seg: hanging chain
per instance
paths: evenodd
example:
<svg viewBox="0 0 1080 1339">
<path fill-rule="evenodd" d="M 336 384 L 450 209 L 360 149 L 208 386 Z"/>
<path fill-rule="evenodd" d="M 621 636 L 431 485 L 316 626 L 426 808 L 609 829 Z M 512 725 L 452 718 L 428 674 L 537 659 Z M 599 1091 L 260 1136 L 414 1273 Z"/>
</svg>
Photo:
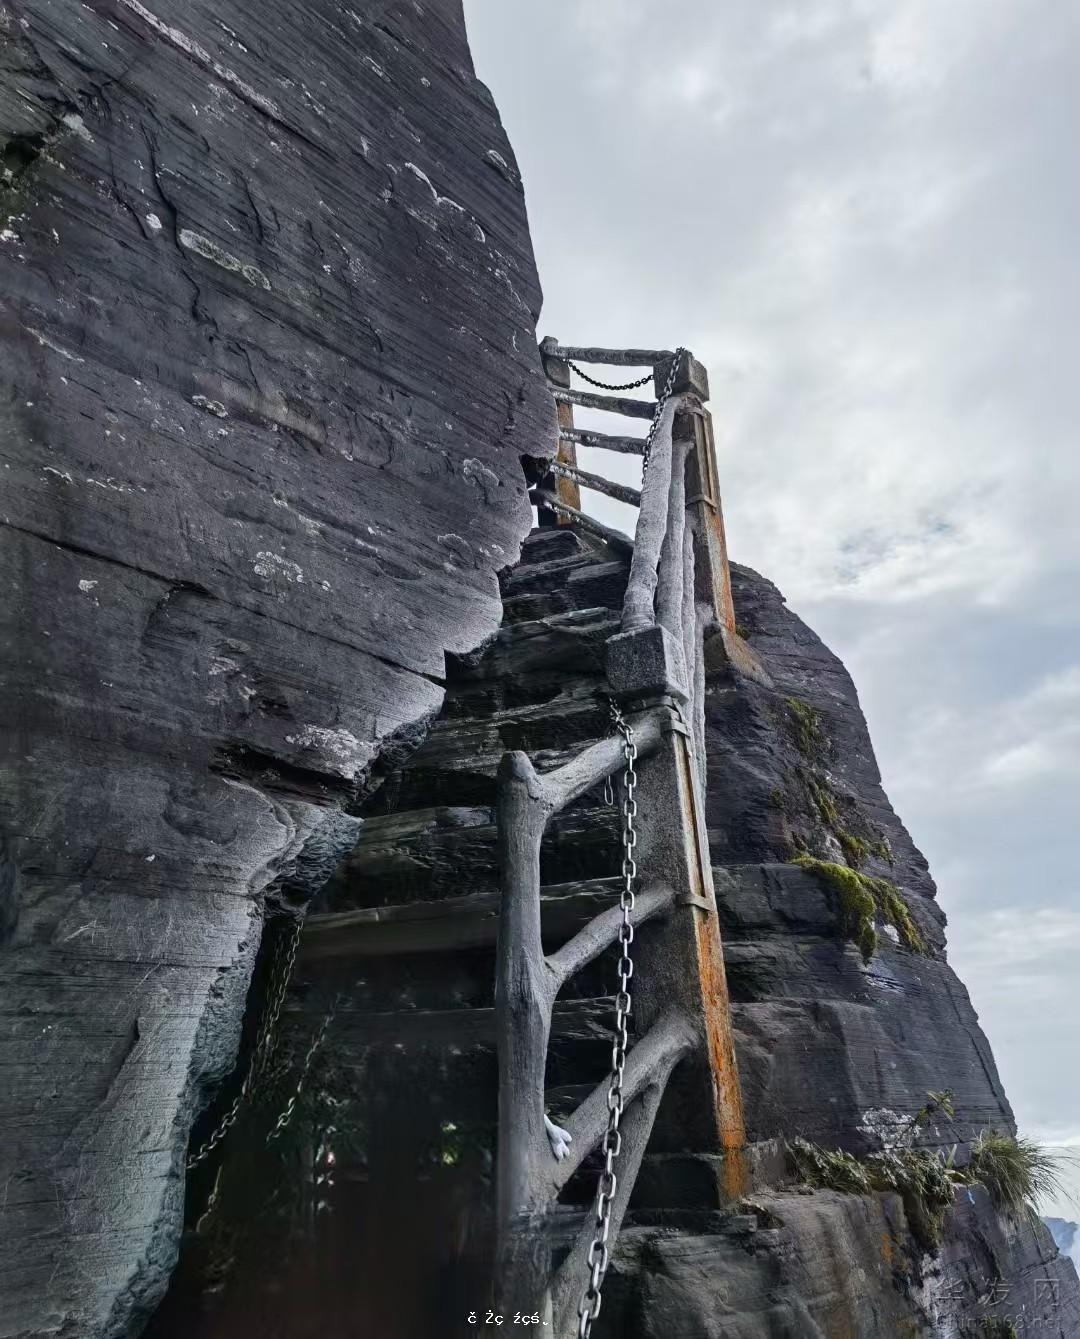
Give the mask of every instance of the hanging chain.
<svg viewBox="0 0 1080 1339">
<path fill-rule="evenodd" d="M 605 390 L 627 390 L 639 388 L 652 380 L 654 374 L 650 372 L 641 378 L 627 383 L 616 384 L 603 382 L 590 376 L 574 363 L 569 361 L 567 366 L 585 381 L 592 385 Z"/>
<path fill-rule="evenodd" d="M 291 1120 L 309 1074 L 314 1057 L 321 1046 L 334 1017 L 336 1006 L 336 1001 L 323 1019 L 306 1051 L 297 1083 L 293 1092 L 266 1139 L 268 1145 L 282 1134 Z"/>
<path fill-rule="evenodd" d="M 290 931 L 279 946 L 269 982 L 266 1008 L 241 1088 L 216 1127 L 195 1153 L 187 1158 L 186 1168 L 189 1172 L 207 1159 L 223 1140 L 238 1118 L 256 1083 L 265 1070 L 272 1050 L 278 1021 L 297 956 L 303 923 L 303 913 L 295 918 Z"/>
<path fill-rule="evenodd" d="M 648 468 L 654 439 L 666 402 L 672 393 L 678 368 L 687 350 L 681 346 L 675 352 L 671 361 L 663 390 L 657 401 L 656 408 L 644 443 L 642 466 L 642 476 L 643 484 Z"/>
<path fill-rule="evenodd" d="M 637 749 L 633 729 L 613 701 L 610 705 L 611 717 L 622 737 L 624 760 L 621 843 L 623 852 L 620 903 L 622 918 L 618 933 L 621 955 L 618 963 L 619 989 L 615 999 L 615 1036 L 608 1096 L 608 1123 L 602 1144 L 604 1166 L 599 1179 L 595 1208 L 595 1232 L 587 1257 L 590 1275 L 579 1305 L 578 1339 L 589 1339 L 593 1322 L 600 1312 L 602 1287 L 609 1263 L 609 1239 L 611 1207 L 618 1186 L 614 1165 L 621 1151 L 622 1138 L 620 1124 L 623 1112 L 623 1082 L 628 1043 L 628 1018 L 631 1011 L 630 980 L 633 974 L 633 963 L 630 952 L 635 934 L 631 918 L 635 903 L 636 862 L 635 858 L 637 803 L 635 798 Z M 604 797 L 614 797 L 608 781 Z"/>
</svg>

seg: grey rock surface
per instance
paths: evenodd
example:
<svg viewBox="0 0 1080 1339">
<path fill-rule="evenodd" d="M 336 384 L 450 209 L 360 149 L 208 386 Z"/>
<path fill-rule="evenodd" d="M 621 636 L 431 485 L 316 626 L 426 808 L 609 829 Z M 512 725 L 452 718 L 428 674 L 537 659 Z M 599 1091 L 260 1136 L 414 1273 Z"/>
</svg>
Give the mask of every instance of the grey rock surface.
<svg viewBox="0 0 1080 1339">
<path fill-rule="evenodd" d="M 7 0 L 0 4 L 0 311 L 4 696 L 0 874 L 0 1336 L 92 1336 L 128 1333 L 162 1293 L 176 1248 L 188 1128 L 215 1081 L 231 1066 L 262 919 L 261 893 L 276 876 L 286 900 L 307 895 L 340 847 L 341 831 L 320 834 L 328 814 L 355 802 L 440 707 L 445 653 L 465 654 L 493 633 L 502 615 L 495 572 L 513 560 L 530 522 L 520 455 L 551 450 L 555 416 L 540 373 L 533 326 L 540 301 L 517 170 L 489 96 L 473 75 L 459 2 L 158 4 L 129 0 L 83 5 Z"/>
<path fill-rule="evenodd" d="M 882 1136 L 906 1125 L 931 1090 L 954 1090 L 957 1119 L 929 1132 L 944 1147 L 966 1143 L 985 1127 L 1012 1128 L 1012 1114 L 969 997 L 945 958 L 944 919 L 927 865 L 884 793 L 855 686 L 842 663 L 786 605 L 776 586 L 748 569 L 732 566 L 733 588 L 740 627 L 774 682 L 772 688 L 719 671 L 708 682 L 708 817 L 728 975 L 740 1040 L 740 1071 L 751 1139 L 798 1136 L 861 1153 L 880 1146 Z M 921 935 L 925 952 L 913 952 L 880 923 L 877 949 L 868 963 L 845 935 L 839 897 L 826 881 L 790 863 L 801 851 L 846 866 L 845 844 L 856 852 L 862 872 L 893 882 Z"/>
</svg>

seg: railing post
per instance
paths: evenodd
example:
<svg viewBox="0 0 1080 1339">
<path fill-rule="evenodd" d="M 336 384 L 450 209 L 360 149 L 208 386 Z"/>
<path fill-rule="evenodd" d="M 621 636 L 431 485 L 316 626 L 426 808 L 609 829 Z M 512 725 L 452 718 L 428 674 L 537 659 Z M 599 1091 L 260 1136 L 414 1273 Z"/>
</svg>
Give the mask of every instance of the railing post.
<svg viewBox="0 0 1080 1339">
<path fill-rule="evenodd" d="M 638 787 L 638 873 L 643 885 L 660 876 L 672 882 L 678 893 L 676 910 L 665 923 L 645 926 L 636 939 L 635 1028 L 641 1036 L 664 1011 L 676 1007 L 690 1019 L 704 1040 L 704 1048 L 672 1077 L 673 1099 L 662 1108 L 655 1135 L 657 1152 L 706 1154 L 697 1164 L 706 1171 L 695 1191 L 699 1202 L 719 1207 L 743 1192 L 745 1132 L 701 792 L 695 781 L 692 735 L 676 709 L 667 705 L 667 728 L 657 753 L 640 769 Z M 655 628 L 611 637 L 607 647 L 608 676 L 626 701 L 659 693 L 670 702 L 679 700 L 685 691 L 678 681 L 683 649 L 665 638 L 658 644 Z M 657 661 L 670 653 L 666 667 Z"/>
<path fill-rule="evenodd" d="M 691 356 L 683 354 L 676 372 L 673 393 L 687 396 L 686 408 L 675 428 L 676 437 L 689 439 L 686 486 L 686 502 L 689 520 L 696 536 L 695 590 L 696 602 L 709 605 L 719 629 L 734 636 L 736 624 L 716 462 L 711 415 L 704 405 L 710 400 L 707 370 Z M 665 382 L 670 364 L 670 360 L 657 364 L 654 382 L 660 392 Z"/>
<path fill-rule="evenodd" d="M 550 385 L 565 389 L 570 388 L 570 370 L 568 360 L 553 355 L 547 351 L 557 346 L 557 340 L 549 335 L 539 345 L 544 370 Z M 540 487 L 553 493 L 560 502 L 579 510 L 581 506 L 580 487 L 574 480 L 550 472 L 542 481 Z M 556 461 L 574 467 L 577 463 L 575 443 L 560 438 L 557 446 Z M 541 507 L 538 512 L 539 525 L 544 526 L 571 524 L 573 519 L 568 516 Z M 574 426 L 573 405 L 559 401 L 556 405 L 559 428 L 572 430 Z"/>
</svg>

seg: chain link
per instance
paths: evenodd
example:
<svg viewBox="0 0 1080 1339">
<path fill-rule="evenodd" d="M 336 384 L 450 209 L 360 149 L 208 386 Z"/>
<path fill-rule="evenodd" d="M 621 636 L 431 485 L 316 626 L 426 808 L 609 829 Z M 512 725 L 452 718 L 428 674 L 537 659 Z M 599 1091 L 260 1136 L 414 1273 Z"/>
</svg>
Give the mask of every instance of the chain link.
<svg viewBox="0 0 1080 1339">
<path fill-rule="evenodd" d="M 327 1012 L 306 1051 L 296 1086 L 266 1139 L 268 1145 L 282 1134 L 291 1120 L 309 1074 L 314 1057 L 321 1046 L 334 1017 L 336 1004 Z"/>
<path fill-rule="evenodd" d="M 653 379 L 652 371 L 639 379 L 626 383 L 615 384 L 603 382 L 592 377 L 585 372 L 573 362 L 568 361 L 568 367 L 589 384 L 605 390 L 627 390 L 639 388 Z"/>
<path fill-rule="evenodd" d="M 589 1278 L 579 1305 L 578 1339 L 589 1339 L 593 1322 L 600 1313 L 602 1287 L 609 1263 L 610 1210 L 618 1186 L 614 1165 L 621 1151 L 622 1138 L 620 1124 L 623 1112 L 623 1082 L 628 1043 L 628 1020 L 631 1010 L 630 980 L 633 974 L 631 951 L 634 935 L 631 917 L 634 909 L 637 868 L 635 857 L 637 804 L 635 796 L 637 748 L 633 730 L 616 704 L 610 702 L 611 717 L 622 737 L 624 759 L 621 842 L 623 852 L 620 903 L 622 916 L 617 939 L 621 953 L 617 966 L 619 989 L 615 998 L 615 1035 L 608 1095 L 608 1123 L 601 1147 L 604 1157 L 604 1166 L 599 1179 L 595 1207 L 595 1231 L 588 1253 Z M 615 798 L 609 782 L 605 788 L 605 798 Z"/>
<path fill-rule="evenodd" d="M 297 955 L 304 918 L 302 913 L 294 919 L 290 932 L 278 947 L 269 982 L 266 1008 L 241 1088 L 215 1128 L 195 1153 L 187 1158 L 186 1168 L 189 1172 L 206 1160 L 221 1143 L 238 1118 L 255 1085 L 266 1069 L 273 1047 L 277 1025 Z"/>
<path fill-rule="evenodd" d="M 642 471 L 643 486 L 648 467 L 654 439 L 666 402 L 672 393 L 678 368 L 687 350 L 681 346 L 676 349 L 669 367 L 664 388 L 657 401 L 656 409 L 647 434 L 643 450 Z"/>
</svg>

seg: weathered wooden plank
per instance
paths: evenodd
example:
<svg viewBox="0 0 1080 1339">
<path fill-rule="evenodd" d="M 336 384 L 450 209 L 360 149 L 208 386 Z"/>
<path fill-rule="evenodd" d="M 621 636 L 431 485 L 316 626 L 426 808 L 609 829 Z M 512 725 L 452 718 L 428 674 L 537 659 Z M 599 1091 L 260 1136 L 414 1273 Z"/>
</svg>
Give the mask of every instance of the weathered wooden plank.
<svg viewBox="0 0 1080 1339">
<path fill-rule="evenodd" d="M 560 429 L 559 435 L 560 439 L 591 447 L 613 451 L 623 454 L 644 454 L 645 437 L 636 437 L 613 435 L 587 430 L 573 428 L 571 429 Z"/>
<path fill-rule="evenodd" d="M 605 411 L 642 419 L 651 420 L 655 412 L 656 406 L 655 402 L 569 389 L 555 389 L 551 392 L 557 404 L 568 404 Z"/>
<path fill-rule="evenodd" d="M 333 1022 L 333 1034 L 340 1041 L 347 1040 L 350 1045 L 472 1045 L 495 1046 L 495 1009 L 484 1007 L 441 1010 L 411 1010 L 387 1012 L 355 1011 L 337 1008 Z M 610 1042 L 614 1009 L 613 998 L 604 996 L 590 999 L 559 1001 L 553 1006 L 551 1040 Z M 317 1008 L 290 1008 L 282 1017 L 287 1028 L 307 1028 L 315 1018 L 322 1019 L 324 1013 L 321 1005 Z"/>
<path fill-rule="evenodd" d="M 607 542 L 622 549 L 632 549 L 634 543 L 628 536 L 561 502 L 552 494 L 541 488 L 534 488 L 530 493 L 530 501 L 539 508 L 548 507 L 570 517 L 584 529 L 602 538 Z"/>
<path fill-rule="evenodd" d="M 597 491 L 633 506 L 640 506 L 640 491 L 629 486 L 621 484 L 578 468 L 556 461 L 551 464 L 552 473 L 572 480 L 585 488 Z"/>
<path fill-rule="evenodd" d="M 300 959 L 304 962 L 331 958 L 381 956 L 409 953 L 446 952 L 495 944 L 498 923 L 499 893 L 493 892 L 439 900 L 358 909 L 344 912 L 309 915 L 301 938 Z M 571 935 L 618 900 L 619 879 L 613 878 L 549 886 L 540 892 L 543 933 L 554 938 Z"/>
<path fill-rule="evenodd" d="M 559 359 L 613 366 L 642 367 L 652 367 L 665 360 L 670 360 L 674 355 L 671 350 L 625 349 L 614 349 L 585 346 L 564 346 L 543 341 L 540 346 L 542 354 Z"/>
</svg>

